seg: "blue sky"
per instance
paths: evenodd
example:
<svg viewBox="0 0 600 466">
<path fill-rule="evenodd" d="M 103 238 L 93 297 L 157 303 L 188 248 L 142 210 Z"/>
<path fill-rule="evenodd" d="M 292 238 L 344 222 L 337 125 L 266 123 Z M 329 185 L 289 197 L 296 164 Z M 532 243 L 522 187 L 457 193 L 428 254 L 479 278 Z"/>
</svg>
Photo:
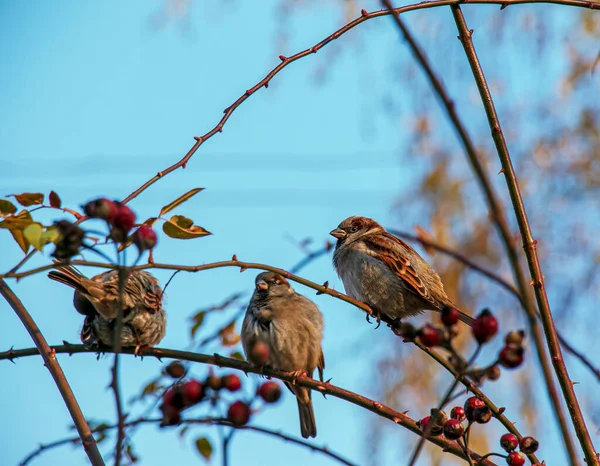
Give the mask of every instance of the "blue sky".
<svg viewBox="0 0 600 466">
<path fill-rule="evenodd" d="M 162 3 L 158 1 L 3 2 L 0 8 L 0 68 L 0 165 L 1 194 L 57 190 L 65 206 L 75 207 L 99 195 L 122 199 L 154 174 L 179 159 L 193 145 L 193 136 L 204 134 L 218 122 L 224 109 L 277 64 L 279 54 L 290 55 L 319 41 L 340 26 L 340 11 L 333 4 L 302 10 L 286 21 L 287 41 L 279 41 L 278 2 L 195 2 L 189 7 L 187 33 L 176 20 L 157 30 L 150 26 Z M 400 120 L 385 117 L 377 90 L 388 85 L 390 50 L 402 57 L 406 49 L 398 47 L 397 32 L 385 21 L 386 27 L 364 26 L 371 34 L 359 41 L 355 30 L 319 53 L 292 64 L 235 112 L 222 132 L 204 144 L 186 167 L 159 181 L 130 204 L 140 219 L 155 215 L 162 206 L 195 186 L 207 189 L 174 212 L 191 217 L 214 235 L 189 243 L 161 237 L 155 261 L 192 265 L 227 259 L 234 253 L 241 259 L 288 268 L 303 256 L 290 239 L 314 238 L 317 248 L 327 239 L 327 233 L 348 215 L 363 214 L 392 225 L 391 207 L 398 193 L 409 187 L 411 164 L 400 165 L 396 148 L 406 140 L 402 130 L 410 129 L 409 115 Z M 40 358 L 26 358 L 13 365 L 4 362 L 0 409 L 4 415 L 3 454 L 6 464 L 15 464 L 39 444 L 69 435 L 70 418 Z M 370 351 L 383 351 L 360 311 L 326 296 L 317 296 L 298 285 L 297 290 L 313 298 L 325 315 L 327 374 L 336 384 L 369 396 L 377 392 L 366 376 Z M 256 272 L 221 269 L 194 275 L 179 274 L 168 290 L 169 331 L 160 346 L 183 349 L 189 344 L 189 316 L 237 291 L 251 288 Z M 12 284 L 50 343 L 77 342 L 82 319 L 71 307 L 71 292 L 41 275 Z M 371 414 L 334 398 L 316 398 L 315 408 L 319 431 L 317 440 L 358 463 L 366 462 L 363 435 Z M 114 402 L 107 387 L 112 357 L 79 356 L 58 358 L 87 417 L 110 422 L 114 417 Z M 190 464 L 201 461 L 193 446 L 193 439 L 204 434 L 215 441 L 215 464 L 220 464 L 216 429 L 196 429 L 181 441 L 176 434 L 148 426 L 137 432 L 135 445 L 143 465 Z M 287 465 L 330 465 L 333 461 L 298 447 L 243 431 L 233 440 L 231 464 L 277 466 L 285 456 Z M 128 400 L 161 370 L 160 362 L 122 357 L 122 388 Z M 299 435 L 295 401 L 286 393 L 282 403 L 255 417 L 255 423 Z M 0 302 L 0 340 L 3 348 L 31 347 L 31 340 L 10 309 Z M 87 464 L 81 449 L 67 447 L 45 453 L 32 464 Z M 341 287 L 326 257 L 304 269 L 302 276 Z M 3 229 L 1 270 L 11 268 L 23 255 Z M 410 89 L 399 88 L 392 93 L 405 107 L 410 107 Z M 450 54 L 446 65 L 455 74 L 458 57 Z M 219 327 L 217 318 L 206 323 L 206 334 Z M 427 13 L 434 21 L 447 20 L 445 13 Z M 47 263 L 49 250 L 29 264 Z M 207 375 L 205 366 L 191 369 L 199 378 Z M 44 212 L 41 217 L 50 222 L 56 215 Z M 164 283 L 170 274 L 156 272 Z M 103 451 L 114 446 L 110 439 Z"/>
</svg>

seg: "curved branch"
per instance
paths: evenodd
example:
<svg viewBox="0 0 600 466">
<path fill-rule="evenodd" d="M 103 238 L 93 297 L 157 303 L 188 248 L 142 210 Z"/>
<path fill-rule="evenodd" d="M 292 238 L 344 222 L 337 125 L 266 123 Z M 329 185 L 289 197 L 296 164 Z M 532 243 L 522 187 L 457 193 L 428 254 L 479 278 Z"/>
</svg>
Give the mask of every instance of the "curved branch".
<svg viewBox="0 0 600 466">
<path fill-rule="evenodd" d="M 523 247 L 525 251 L 543 327 L 552 362 L 578 438 L 585 455 L 587 464 L 599 465 L 600 461 L 594 447 L 564 362 L 545 288 L 536 248 L 537 242 L 533 238 L 514 169 L 490 92 L 472 41 L 472 32 L 468 28 L 459 5 L 453 5 L 452 11 L 458 30 L 459 36 L 476 82 L 487 117 L 506 181 L 523 242 Z M 576 463 L 577 457 L 573 451 L 571 455 L 571 462 Z"/>
<path fill-rule="evenodd" d="M 64 374 L 56 358 L 56 353 L 47 343 L 43 335 L 38 327 L 19 299 L 8 286 L 4 280 L 0 279 L 0 293 L 5 299 L 20 319 L 34 342 L 40 355 L 53 378 L 77 429 L 78 433 L 91 464 L 95 466 L 104 466 L 104 462 L 98 448 L 95 440 Z"/>
<path fill-rule="evenodd" d="M 330 395 L 361 407 L 404 427 L 417 435 L 422 436 L 422 432 L 413 419 L 406 415 L 376 401 L 336 386 L 328 382 L 321 382 L 305 376 L 295 378 L 293 374 L 266 368 L 257 367 L 236 359 L 224 357 L 217 354 L 211 355 L 161 348 L 143 348 L 138 351 L 141 356 L 152 356 L 158 359 L 165 358 L 183 360 L 239 370 L 248 373 L 253 373 L 270 377 L 290 383 L 294 382 L 298 385 L 309 388 L 323 394 Z M 463 451 L 456 443 L 441 437 L 430 437 L 426 440 L 437 445 L 456 456 L 465 459 Z M 95 353 L 95 350 L 82 345 L 68 345 L 52 347 L 55 352 L 71 354 L 80 353 Z M 0 359 L 14 359 L 19 356 L 32 355 L 38 353 L 33 349 L 13 350 L 0 354 Z M 134 354 L 135 348 L 122 348 L 122 354 Z M 475 453 L 471 452 L 472 459 L 478 460 L 482 457 Z M 103 348 L 103 352 L 112 354 L 112 348 Z M 483 461 L 482 466 L 490 466 L 495 463 Z M 5 356 L 10 352 L 10 357 Z"/>
<path fill-rule="evenodd" d="M 293 443 L 308 448 L 313 451 L 321 453 L 347 466 L 357 466 L 348 460 L 324 446 L 318 446 L 302 439 L 297 438 L 281 432 L 258 426 L 248 425 L 238 426 L 233 424 L 226 419 L 220 418 L 200 418 L 196 419 L 182 419 L 181 424 L 201 424 L 220 425 L 233 428 L 233 429 L 254 431 L 278 438 L 284 441 Z M 19 465 L 24 466 L 36 457 L 48 450 L 72 443 L 76 443 L 80 437 L 70 437 L 39 446 L 36 450 L 32 451 Z M 163 419 L 153 419 L 139 418 L 139 419 L 125 423 L 124 428 L 135 426 L 142 424 L 160 424 Z M 93 433 L 104 432 L 118 428 L 118 424 L 110 425 L 100 426 L 92 430 Z"/>
</svg>

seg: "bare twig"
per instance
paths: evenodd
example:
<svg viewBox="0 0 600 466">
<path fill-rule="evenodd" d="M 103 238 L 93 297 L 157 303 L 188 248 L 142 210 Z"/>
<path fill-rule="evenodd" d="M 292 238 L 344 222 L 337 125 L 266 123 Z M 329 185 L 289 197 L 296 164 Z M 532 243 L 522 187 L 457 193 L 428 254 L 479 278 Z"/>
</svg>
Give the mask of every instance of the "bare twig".
<svg viewBox="0 0 600 466">
<path fill-rule="evenodd" d="M 20 319 L 34 342 L 40 355 L 41 355 L 45 365 L 51 374 L 64 401 L 66 406 L 70 413 L 91 464 L 95 466 L 104 466 L 104 462 L 101 456 L 94 438 L 79 406 L 76 399 L 56 358 L 56 353 L 47 343 L 42 333 L 32 318 L 19 299 L 13 292 L 4 280 L 0 279 L 0 293 L 5 299 Z"/>
<path fill-rule="evenodd" d="M 537 241 L 533 239 L 519 187 L 510 156 L 490 92 L 472 41 L 473 30 L 469 30 L 459 5 L 453 5 L 452 11 L 459 33 L 459 38 L 463 46 L 481 96 L 496 147 L 502 166 L 511 199 L 521 234 L 538 306 L 545 335 L 553 366 L 556 373 L 578 438 L 585 455 L 587 464 L 599 466 L 600 462 L 589 433 L 563 359 L 561 350 L 556 333 L 536 250 Z M 577 458 L 575 452 L 569 452 L 571 461 L 576 464 Z"/>
<path fill-rule="evenodd" d="M 185 424 L 220 425 L 234 429 L 252 431 L 278 438 L 284 441 L 299 445 L 327 456 L 347 466 L 356 466 L 356 465 L 328 448 L 324 446 L 315 445 L 309 442 L 281 432 L 259 426 L 249 425 L 238 426 L 233 424 L 226 419 L 220 418 L 199 418 L 197 419 L 183 419 L 180 423 Z M 69 437 L 40 446 L 29 454 L 19 465 L 24 466 L 36 457 L 51 449 L 78 442 L 79 437 Z M 144 417 L 125 423 L 125 427 L 127 428 L 144 424 L 160 424 L 163 419 L 148 419 Z M 93 433 L 103 433 L 118 428 L 118 424 L 100 426 L 92 430 Z"/>
<path fill-rule="evenodd" d="M 483 166 L 473 143 L 464 125 L 458 116 L 454 105 L 441 81 L 435 73 L 425 53 L 420 47 L 398 15 L 392 15 L 402 34 L 438 96 L 463 146 L 474 173 L 487 202 L 491 218 L 495 225 L 505 248 L 518 288 L 518 295 L 525 311 L 529 328 L 544 378 L 546 388 L 564 441 L 569 455 L 572 459 L 576 455 L 574 442 L 571 436 L 564 408 L 559 396 L 552 373 L 549 357 L 546 352 L 543 336 L 537 318 L 537 312 L 525 279 L 517 251 L 513 243 L 511 233 L 503 207 Z M 383 5 L 390 11 L 391 5 L 390 0 L 381 0 Z"/>
</svg>

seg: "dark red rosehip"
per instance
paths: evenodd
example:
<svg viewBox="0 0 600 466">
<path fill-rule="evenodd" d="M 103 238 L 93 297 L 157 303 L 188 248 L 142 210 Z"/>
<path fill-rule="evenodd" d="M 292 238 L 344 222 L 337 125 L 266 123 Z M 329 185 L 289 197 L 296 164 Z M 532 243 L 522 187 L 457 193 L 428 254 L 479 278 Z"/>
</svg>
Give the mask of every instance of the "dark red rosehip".
<svg viewBox="0 0 600 466">
<path fill-rule="evenodd" d="M 505 344 L 508 345 L 514 345 L 518 346 L 522 345 L 523 342 L 525 337 L 525 333 L 524 330 L 514 330 L 510 332 L 505 336 Z"/>
<path fill-rule="evenodd" d="M 172 407 L 178 410 L 182 410 L 185 405 L 179 385 L 171 388 L 164 392 L 163 397 L 163 406 L 167 406 Z"/>
<path fill-rule="evenodd" d="M 91 218 L 99 218 L 109 222 L 111 221 L 117 210 L 117 204 L 114 202 L 105 198 L 99 198 L 101 199 L 94 200 L 87 203 L 83 206 L 84 213 Z"/>
<path fill-rule="evenodd" d="M 222 386 L 226 389 L 231 392 L 235 392 L 241 389 L 241 380 L 237 375 L 233 374 L 229 374 L 222 377 L 221 380 Z"/>
<path fill-rule="evenodd" d="M 269 361 L 270 353 L 268 345 L 264 342 L 258 341 L 252 347 L 250 353 L 250 361 L 256 365 L 260 366 L 264 366 Z"/>
<path fill-rule="evenodd" d="M 401 321 L 392 326 L 392 331 L 397 335 L 406 339 L 410 340 L 414 340 L 418 335 L 418 330 L 411 323 Z"/>
<path fill-rule="evenodd" d="M 232 423 L 237 426 L 239 426 L 247 424 L 250 418 L 250 407 L 245 403 L 241 401 L 236 401 L 229 407 L 227 415 L 227 419 Z"/>
<path fill-rule="evenodd" d="M 83 230 L 76 225 L 66 220 L 61 220 L 54 223 L 55 226 L 60 236 L 59 240 L 56 244 L 54 252 L 52 254 L 54 258 L 61 260 L 68 259 L 77 254 L 82 244 L 83 240 L 85 234 Z"/>
<path fill-rule="evenodd" d="M 182 377 L 186 374 L 186 370 L 183 364 L 179 361 L 172 361 L 165 369 L 165 374 L 166 374 L 175 379 L 178 379 Z"/>
<path fill-rule="evenodd" d="M 498 330 L 498 322 L 494 315 L 489 310 L 485 309 L 477 316 L 472 327 L 472 332 L 476 340 L 481 344 L 485 343 L 492 339 Z"/>
<path fill-rule="evenodd" d="M 136 217 L 132 210 L 128 206 L 117 203 L 116 206 L 116 211 L 112 217 L 110 222 L 113 226 L 110 232 L 110 236 L 114 241 L 121 242 L 125 241 L 129 232 L 134 226 Z"/>
<path fill-rule="evenodd" d="M 435 327 L 430 324 L 427 324 L 421 328 L 418 334 L 420 340 L 423 345 L 427 347 L 433 347 L 439 345 L 441 340 L 439 331 Z"/>
<path fill-rule="evenodd" d="M 524 455 L 522 453 L 514 451 L 511 451 L 508 455 L 506 459 L 506 461 L 509 466 L 523 466 L 525 463 L 526 459 Z"/>
<path fill-rule="evenodd" d="M 506 345 L 508 346 L 503 347 L 499 354 L 498 361 L 503 367 L 510 369 L 517 368 L 523 363 L 524 359 L 524 349 L 520 346 Z"/>
<path fill-rule="evenodd" d="M 273 403 L 277 402 L 280 398 L 282 394 L 281 388 L 277 382 L 271 381 L 267 381 L 260 386 L 258 390 L 259 396 L 267 403 Z"/>
<path fill-rule="evenodd" d="M 470 422 L 474 421 L 475 410 L 485 407 L 485 402 L 474 396 L 469 398 L 465 401 L 464 410 L 466 418 Z"/>
<path fill-rule="evenodd" d="M 484 424 L 490 421 L 492 417 L 492 414 L 491 409 L 487 406 L 485 406 L 480 408 L 476 408 L 473 413 L 473 420 L 478 423 L 480 424 Z"/>
<path fill-rule="evenodd" d="M 450 418 L 444 425 L 443 432 L 445 437 L 449 440 L 456 440 L 462 437 L 464 433 L 464 427 L 458 419 Z"/>
<path fill-rule="evenodd" d="M 185 407 L 190 406 L 195 404 L 201 401 L 204 396 L 204 387 L 202 383 L 195 379 L 191 379 L 183 383 L 180 387 Z"/>
<path fill-rule="evenodd" d="M 146 225 L 142 225 L 133 233 L 132 238 L 133 243 L 135 244 L 140 252 L 152 249 L 156 246 L 157 242 L 157 236 L 153 229 Z"/>
<path fill-rule="evenodd" d="M 507 452 L 509 452 L 515 450 L 519 444 L 518 438 L 514 434 L 510 433 L 505 433 L 500 439 L 500 444 L 503 449 Z"/>
<path fill-rule="evenodd" d="M 501 371 L 499 366 L 498 365 L 494 365 L 489 367 L 488 367 L 485 372 L 486 377 L 490 380 L 493 381 L 499 379 L 501 375 Z"/>
<path fill-rule="evenodd" d="M 456 406 L 451 410 L 451 415 L 449 416 L 453 419 L 457 419 L 461 422 L 465 420 L 466 418 L 464 407 Z"/>
<path fill-rule="evenodd" d="M 527 436 L 522 438 L 519 444 L 520 450 L 522 452 L 525 454 L 531 454 L 536 452 L 539 446 L 539 442 L 534 438 L 530 436 Z"/>
<path fill-rule="evenodd" d="M 170 405 L 162 405 L 161 408 L 163 416 L 160 426 L 169 426 L 178 425 L 181 421 L 181 414 L 180 410 Z"/>
<path fill-rule="evenodd" d="M 420 428 L 422 432 L 426 432 L 428 430 L 428 426 L 431 420 L 431 416 L 426 416 L 426 417 L 417 422 L 417 426 L 420 427 Z M 429 428 L 429 436 L 438 436 L 442 434 L 443 430 L 443 428 L 439 426 L 435 425 L 434 425 L 430 427 Z"/>
<path fill-rule="evenodd" d="M 457 309 L 451 306 L 445 306 L 441 313 L 441 319 L 444 325 L 451 326 L 457 323 L 459 319 L 459 313 Z"/>
</svg>

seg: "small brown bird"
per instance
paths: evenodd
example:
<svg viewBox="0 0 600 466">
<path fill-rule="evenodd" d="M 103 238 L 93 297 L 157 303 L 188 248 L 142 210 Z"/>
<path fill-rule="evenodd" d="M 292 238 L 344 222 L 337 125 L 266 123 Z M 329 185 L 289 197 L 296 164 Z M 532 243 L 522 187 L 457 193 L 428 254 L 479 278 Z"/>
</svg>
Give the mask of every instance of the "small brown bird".
<svg viewBox="0 0 600 466">
<path fill-rule="evenodd" d="M 316 367 L 322 382 L 325 363 L 321 345 L 323 329 L 323 318 L 317 306 L 309 299 L 295 292 L 286 279 L 277 273 L 263 272 L 256 277 L 256 288 L 249 304 L 242 327 L 241 337 L 244 350 L 248 359 L 256 364 L 261 364 L 252 360 L 252 350 L 257 341 L 266 344 L 269 349 L 267 365 L 275 369 L 294 373 L 299 376 L 305 373 L 311 378 Z M 311 398 L 311 390 L 286 382 L 287 387 L 296 395 L 299 413 L 301 433 L 304 438 L 317 437 L 316 423 Z"/>
<path fill-rule="evenodd" d="M 333 264 L 341 280 L 348 295 L 369 305 L 376 313 L 386 315 L 393 319 L 401 319 L 419 314 L 426 310 L 440 311 L 446 306 L 456 307 L 446 295 L 440 278 L 433 268 L 413 249 L 403 241 L 389 233 L 374 220 L 364 217 L 354 216 L 346 219 L 330 233 L 337 241 L 333 257 Z M 460 319 L 469 325 L 473 324 L 473 318 L 459 310 Z"/>
<path fill-rule="evenodd" d="M 101 344 L 107 346 L 113 346 L 114 328 L 119 307 L 119 278 L 117 270 L 108 271 L 88 279 L 70 265 L 62 265 L 47 274 L 49 278 L 69 286 L 75 290 L 73 300 L 74 307 L 81 314 L 86 315 L 81 333 L 81 341 L 87 345 Z M 121 342 L 123 347 L 136 347 L 136 355 L 142 346 L 156 346 L 166 334 L 166 315 L 162 307 L 162 290 L 156 278 L 148 272 L 136 270 L 128 275 L 123 292 L 123 312 Z"/>
</svg>

